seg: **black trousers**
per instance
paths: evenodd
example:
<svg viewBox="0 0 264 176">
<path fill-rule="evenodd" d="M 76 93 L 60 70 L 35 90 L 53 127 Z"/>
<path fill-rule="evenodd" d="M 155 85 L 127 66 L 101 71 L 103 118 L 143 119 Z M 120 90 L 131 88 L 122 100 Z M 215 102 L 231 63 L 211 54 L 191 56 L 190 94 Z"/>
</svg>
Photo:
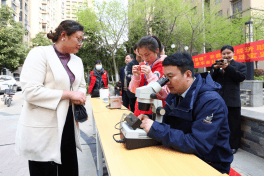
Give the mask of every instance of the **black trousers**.
<svg viewBox="0 0 264 176">
<path fill-rule="evenodd" d="M 122 98 L 123 104 L 127 109 L 128 107 L 128 110 L 130 105 L 130 110 L 133 112 L 135 111 L 135 108 L 136 98 L 129 98 L 128 94 L 130 93 L 128 92 L 123 90 L 122 93 Z"/>
<path fill-rule="evenodd" d="M 68 112 L 66 119 L 66 120 L 63 131 L 61 145 L 61 160 L 62 164 L 57 164 L 51 161 L 44 162 L 34 161 L 29 161 L 29 166 L 30 176 L 78 176 L 78 164 L 76 147 L 74 129 L 74 123 L 73 119 L 72 106 L 70 106 Z"/>
<path fill-rule="evenodd" d="M 134 114 L 135 108 L 136 98 L 129 98 L 130 111 L 131 110 Z"/>
<path fill-rule="evenodd" d="M 230 137 L 229 141 L 231 149 L 236 149 L 240 148 L 241 142 L 241 133 L 241 107 L 228 107 L 228 117 L 230 132 Z"/>
<path fill-rule="evenodd" d="M 129 109 L 129 97 L 127 95 L 126 91 L 122 90 L 122 97 L 123 105 L 127 108 Z"/>
</svg>

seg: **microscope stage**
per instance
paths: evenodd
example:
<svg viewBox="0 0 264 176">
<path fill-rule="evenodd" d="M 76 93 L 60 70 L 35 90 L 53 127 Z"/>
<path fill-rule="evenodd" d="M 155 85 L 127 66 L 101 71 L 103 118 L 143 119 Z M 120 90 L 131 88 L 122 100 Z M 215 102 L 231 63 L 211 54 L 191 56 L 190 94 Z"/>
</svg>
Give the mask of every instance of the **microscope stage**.
<svg viewBox="0 0 264 176">
<path fill-rule="evenodd" d="M 135 130 L 131 127 L 125 122 L 122 122 L 121 125 L 121 136 L 122 140 L 124 137 L 125 141 L 125 147 L 128 149 L 133 149 L 145 147 L 151 146 L 158 145 L 158 141 L 155 140 L 147 136 L 147 133 L 142 129 L 138 128 Z"/>
</svg>

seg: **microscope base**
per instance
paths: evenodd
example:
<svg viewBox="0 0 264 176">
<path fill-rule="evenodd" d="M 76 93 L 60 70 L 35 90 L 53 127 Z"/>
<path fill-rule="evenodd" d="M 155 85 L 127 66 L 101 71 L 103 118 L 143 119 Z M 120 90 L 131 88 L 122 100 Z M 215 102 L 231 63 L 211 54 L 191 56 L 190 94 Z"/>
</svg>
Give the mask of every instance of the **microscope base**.
<svg viewBox="0 0 264 176">
<path fill-rule="evenodd" d="M 120 138 L 125 140 L 124 141 L 125 147 L 128 149 L 134 149 L 146 147 L 158 145 L 159 144 L 158 141 L 155 140 L 147 136 L 147 133 L 142 129 L 138 128 L 135 130 L 131 127 L 125 122 L 122 122 L 121 124 L 122 128 L 120 131 Z"/>
</svg>

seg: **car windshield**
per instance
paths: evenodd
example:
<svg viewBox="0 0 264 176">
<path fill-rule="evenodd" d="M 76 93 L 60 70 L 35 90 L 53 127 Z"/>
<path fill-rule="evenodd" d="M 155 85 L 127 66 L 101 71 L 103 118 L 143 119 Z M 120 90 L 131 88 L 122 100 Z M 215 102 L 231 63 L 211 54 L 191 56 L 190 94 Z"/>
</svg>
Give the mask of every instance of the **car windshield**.
<svg viewBox="0 0 264 176">
<path fill-rule="evenodd" d="M 7 81 L 12 80 L 12 77 L 8 76 L 0 76 L 0 81 Z"/>
<path fill-rule="evenodd" d="M 0 81 L 5 81 L 5 77 L 1 76 L 0 79 Z"/>
</svg>

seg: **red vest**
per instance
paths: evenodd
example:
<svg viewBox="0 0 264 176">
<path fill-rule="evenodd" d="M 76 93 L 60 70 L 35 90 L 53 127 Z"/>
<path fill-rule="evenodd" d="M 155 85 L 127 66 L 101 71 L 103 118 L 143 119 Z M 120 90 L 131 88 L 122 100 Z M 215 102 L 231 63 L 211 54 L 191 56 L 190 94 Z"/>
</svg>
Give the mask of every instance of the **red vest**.
<svg viewBox="0 0 264 176">
<path fill-rule="evenodd" d="M 89 94 L 91 94 L 96 81 L 96 76 L 93 75 L 94 71 L 91 71 L 90 74 L 91 74 L 91 78 L 89 88 Z M 104 70 L 104 74 L 102 74 L 102 78 L 104 85 L 105 88 L 108 88 L 107 81 L 108 83 L 107 78 L 107 71 Z"/>
<path fill-rule="evenodd" d="M 160 79 L 163 75 L 163 69 L 162 62 L 158 62 L 160 63 L 153 65 L 152 70 L 151 68 L 152 73 L 159 72 L 160 75 L 159 76 Z M 135 116 L 139 116 L 141 114 L 152 114 L 151 107 L 149 111 L 142 111 L 138 109 L 138 104 L 137 100 L 135 106 L 135 110 L 134 114 Z M 141 87 L 145 85 L 146 82 L 146 86 L 148 84 L 147 80 L 144 75 L 145 74 L 141 73 L 141 81 L 139 87 Z M 138 65 L 145 65 L 145 63 L 143 62 Z M 163 102 L 163 107 L 165 106 L 165 102 Z"/>
</svg>

